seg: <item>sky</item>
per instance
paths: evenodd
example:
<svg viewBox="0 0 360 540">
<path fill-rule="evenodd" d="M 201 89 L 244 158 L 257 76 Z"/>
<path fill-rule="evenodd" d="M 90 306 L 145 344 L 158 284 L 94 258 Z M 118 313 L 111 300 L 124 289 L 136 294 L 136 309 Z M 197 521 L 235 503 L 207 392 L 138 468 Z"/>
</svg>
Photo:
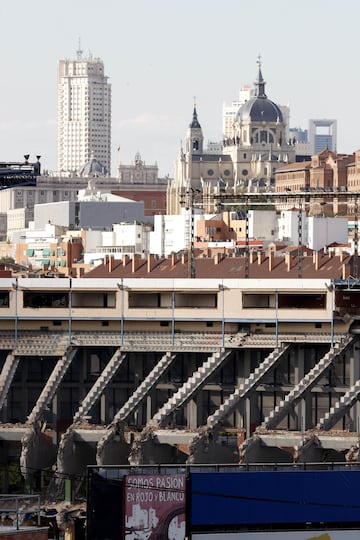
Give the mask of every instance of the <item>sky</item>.
<svg viewBox="0 0 360 540">
<path fill-rule="evenodd" d="M 0 161 L 21 161 L 26 153 L 31 159 L 40 154 L 43 169 L 55 171 L 57 160 L 57 64 L 60 59 L 75 59 L 80 38 L 83 55 L 102 58 L 112 90 L 112 176 L 117 176 L 118 163 L 131 164 L 139 151 L 146 164 L 158 163 L 160 176 L 174 175 L 174 164 L 191 119 L 195 100 L 205 142 L 222 139 L 222 104 L 236 100 L 242 85 L 254 83 L 257 73 L 257 57 L 261 54 L 267 96 L 278 104 L 290 106 L 290 126 L 306 129 L 310 118 L 337 119 L 337 151 L 351 153 L 360 148 L 358 95 L 360 90 L 359 34 L 360 4 L 357 0 L 42 0 L 0 0 L 0 46 L 1 68 L 0 101 Z"/>
</svg>

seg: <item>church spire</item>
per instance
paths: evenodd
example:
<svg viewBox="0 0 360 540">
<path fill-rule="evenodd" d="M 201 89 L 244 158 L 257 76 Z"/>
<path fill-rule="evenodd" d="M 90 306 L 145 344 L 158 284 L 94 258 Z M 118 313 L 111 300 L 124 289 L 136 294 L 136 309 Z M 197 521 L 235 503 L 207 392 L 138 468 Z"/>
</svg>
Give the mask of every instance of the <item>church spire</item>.
<svg viewBox="0 0 360 540">
<path fill-rule="evenodd" d="M 199 122 L 196 107 L 196 103 L 194 102 L 193 116 L 192 121 L 189 125 L 187 133 L 186 142 L 186 152 L 195 155 L 195 154 L 200 155 L 203 153 L 203 136 L 201 126 Z"/>
<path fill-rule="evenodd" d="M 192 121 L 189 125 L 190 128 L 201 128 L 201 126 L 198 120 L 197 112 L 196 108 L 196 104 L 194 104 L 193 116 Z"/>
<path fill-rule="evenodd" d="M 257 60 L 258 68 L 258 77 L 256 81 L 255 80 L 255 85 L 256 89 L 255 90 L 255 94 L 257 97 L 261 97 L 265 98 L 267 97 L 265 93 L 265 81 L 264 81 L 261 69 L 262 62 L 261 61 L 261 56 L 259 55 Z"/>
</svg>

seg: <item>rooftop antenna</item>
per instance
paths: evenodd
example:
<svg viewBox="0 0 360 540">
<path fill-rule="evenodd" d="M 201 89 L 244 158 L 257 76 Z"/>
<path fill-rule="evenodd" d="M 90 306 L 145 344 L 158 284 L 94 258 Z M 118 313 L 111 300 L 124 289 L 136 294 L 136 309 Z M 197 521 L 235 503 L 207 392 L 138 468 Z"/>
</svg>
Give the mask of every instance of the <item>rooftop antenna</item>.
<svg viewBox="0 0 360 540">
<path fill-rule="evenodd" d="M 78 46 L 77 55 L 77 59 L 80 60 L 82 59 L 83 50 L 81 48 L 81 40 L 79 36 L 78 41 Z"/>
</svg>

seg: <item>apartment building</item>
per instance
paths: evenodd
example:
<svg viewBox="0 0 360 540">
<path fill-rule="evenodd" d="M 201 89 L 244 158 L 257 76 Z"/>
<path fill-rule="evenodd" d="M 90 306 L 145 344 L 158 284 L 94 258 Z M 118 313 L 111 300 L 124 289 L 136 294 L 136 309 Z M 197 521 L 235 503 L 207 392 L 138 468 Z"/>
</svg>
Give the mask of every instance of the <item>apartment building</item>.
<svg viewBox="0 0 360 540">
<path fill-rule="evenodd" d="M 92 57 L 84 58 L 80 49 L 75 60 L 60 60 L 58 64 L 58 172 L 62 175 L 73 175 L 80 172 L 81 168 L 93 157 L 101 163 L 105 175 L 110 175 L 111 169 L 111 87 L 104 70 L 104 64 L 101 59 Z"/>
</svg>

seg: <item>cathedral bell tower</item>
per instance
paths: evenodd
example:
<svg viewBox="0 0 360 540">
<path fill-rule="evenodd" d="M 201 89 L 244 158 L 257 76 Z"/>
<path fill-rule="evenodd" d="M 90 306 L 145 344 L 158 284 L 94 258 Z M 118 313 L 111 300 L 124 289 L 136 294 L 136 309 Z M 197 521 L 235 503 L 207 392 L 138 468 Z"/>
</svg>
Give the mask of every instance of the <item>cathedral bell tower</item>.
<svg viewBox="0 0 360 540">
<path fill-rule="evenodd" d="M 203 155 L 203 136 L 202 129 L 197 116 L 196 106 L 194 106 L 193 117 L 192 121 L 189 125 L 186 136 L 186 153 L 192 155 Z"/>
</svg>

